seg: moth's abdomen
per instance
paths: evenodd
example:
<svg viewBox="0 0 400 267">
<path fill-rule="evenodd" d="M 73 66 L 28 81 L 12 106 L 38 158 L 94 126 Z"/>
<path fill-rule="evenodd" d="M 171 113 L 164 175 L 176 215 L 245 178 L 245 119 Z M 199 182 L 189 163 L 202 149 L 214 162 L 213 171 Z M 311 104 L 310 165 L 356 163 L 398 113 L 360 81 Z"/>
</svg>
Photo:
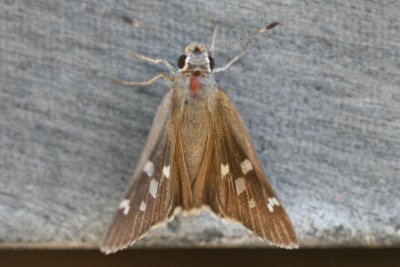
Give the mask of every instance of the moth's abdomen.
<svg viewBox="0 0 400 267">
<path fill-rule="evenodd" d="M 206 125 L 207 121 L 207 113 L 205 108 L 195 105 L 186 105 L 184 114 L 182 120 L 180 130 L 182 143 L 183 147 L 183 151 L 188 175 L 190 179 L 190 183 L 193 184 L 198 174 L 204 155 L 207 140 L 208 132 Z"/>
</svg>

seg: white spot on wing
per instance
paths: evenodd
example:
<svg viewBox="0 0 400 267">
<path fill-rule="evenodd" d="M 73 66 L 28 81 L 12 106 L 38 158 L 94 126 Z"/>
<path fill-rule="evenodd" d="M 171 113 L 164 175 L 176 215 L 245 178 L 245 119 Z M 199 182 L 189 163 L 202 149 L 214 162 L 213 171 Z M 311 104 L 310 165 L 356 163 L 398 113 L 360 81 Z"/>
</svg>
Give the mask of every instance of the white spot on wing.
<svg viewBox="0 0 400 267">
<path fill-rule="evenodd" d="M 222 177 L 226 176 L 229 172 L 229 166 L 230 165 L 226 164 L 227 165 L 221 164 L 221 175 Z"/>
<path fill-rule="evenodd" d="M 170 174 L 170 166 L 164 166 L 163 171 L 163 175 L 167 178 L 169 178 Z"/>
<path fill-rule="evenodd" d="M 149 192 L 153 198 L 156 198 L 156 196 L 158 188 L 158 182 L 153 178 L 150 183 Z"/>
<path fill-rule="evenodd" d="M 146 207 L 146 203 L 143 201 L 142 200 L 140 207 L 138 208 L 142 211 L 145 211 Z"/>
<path fill-rule="evenodd" d="M 249 171 L 253 170 L 253 167 L 251 163 L 248 159 L 245 159 L 241 164 L 241 166 L 240 164 L 243 174 L 247 174 Z"/>
<path fill-rule="evenodd" d="M 125 199 L 123 200 L 122 200 L 119 206 L 119 209 L 123 209 L 123 214 L 126 215 L 129 213 L 130 207 L 130 201 L 129 199 Z"/>
<path fill-rule="evenodd" d="M 280 206 L 280 204 L 278 200 L 274 197 L 273 196 L 272 201 L 274 204 L 274 205 L 279 206 Z"/>
<path fill-rule="evenodd" d="M 143 169 L 143 170 L 150 178 L 153 175 L 154 171 L 154 165 L 151 161 L 147 161 L 145 164 L 145 165 Z"/>
<path fill-rule="evenodd" d="M 244 192 L 246 188 L 245 184 L 245 180 L 243 178 L 239 178 L 235 180 L 236 192 L 238 197 L 242 192 Z"/>
<path fill-rule="evenodd" d="M 252 208 L 256 207 L 256 205 L 254 199 L 250 199 L 249 202 L 249 207 Z"/>
<path fill-rule="evenodd" d="M 269 212 L 271 212 L 271 214 L 274 210 L 274 206 L 280 206 L 280 204 L 278 200 L 274 197 L 271 198 L 271 197 L 268 198 L 268 202 L 267 204 Z"/>
</svg>

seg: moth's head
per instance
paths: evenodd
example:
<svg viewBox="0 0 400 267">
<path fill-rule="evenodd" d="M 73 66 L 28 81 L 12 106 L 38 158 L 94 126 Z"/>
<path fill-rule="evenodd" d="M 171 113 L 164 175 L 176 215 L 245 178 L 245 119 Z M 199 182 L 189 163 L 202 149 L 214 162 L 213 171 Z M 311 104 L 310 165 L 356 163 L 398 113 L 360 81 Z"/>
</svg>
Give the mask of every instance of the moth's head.
<svg viewBox="0 0 400 267">
<path fill-rule="evenodd" d="M 204 45 L 195 42 L 188 45 L 185 49 L 184 54 L 179 57 L 178 62 L 179 72 L 189 72 L 210 73 L 214 66 L 214 61 L 212 57 L 208 55 L 208 51 Z"/>
</svg>

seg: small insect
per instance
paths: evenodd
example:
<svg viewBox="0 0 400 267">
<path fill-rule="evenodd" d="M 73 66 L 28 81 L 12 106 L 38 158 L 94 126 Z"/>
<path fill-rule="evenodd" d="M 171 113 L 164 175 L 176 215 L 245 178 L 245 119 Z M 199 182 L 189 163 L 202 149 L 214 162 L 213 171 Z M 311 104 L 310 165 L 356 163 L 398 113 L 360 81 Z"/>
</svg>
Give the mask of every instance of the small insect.
<svg viewBox="0 0 400 267">
<path fill-rule="evenodd" d="M 241 118 L 226 94 L 218 85 L 214 78 L 214 73 L 223 71 L 240 58 L 241 54 L 233 59 L 224 67 L 215 68 L 212 53 L 226 47 L 277 26 L 279 22 L 274 22 L 255 32 L 215 49 L 214 44 L 216 33 L 215 29 L 209 55 L 206 47 L 199 43 L 190 43 L 178 60 L 178 71 L 164 59 L 152 59 L 139 54 L 139 57 L 147 61 L 164 65 L 169 69 L 170 73 L 162 73 L 145 82 L 116 81 L 121 84 L 133 86 L 149 85 L 159 79 L 165 79 L 169 84 L 170 88 L 157 111 L 148 140 L 128 190 L 101 244 L 101 250 L 105 253 L 112 253 L 127 247 L 146 235 L 150 229 L 167 224 L 179 211 L 185 215 L 192 214 L 206 208 L 223 218 L 229 219 L 242 224 L 261 239 L 282 248 L 297 248 L 298 244 L 294 228 L 288 216 L 269 183 L 256 154 Z"/>
</svg>

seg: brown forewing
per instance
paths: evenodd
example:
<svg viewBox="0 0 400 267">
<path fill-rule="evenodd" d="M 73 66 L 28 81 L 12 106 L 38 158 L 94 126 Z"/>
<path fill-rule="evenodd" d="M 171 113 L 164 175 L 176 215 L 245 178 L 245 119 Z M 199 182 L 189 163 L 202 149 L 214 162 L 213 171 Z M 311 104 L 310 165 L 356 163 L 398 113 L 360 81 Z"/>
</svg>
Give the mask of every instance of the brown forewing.
<svg viewBox="0 0 400 267">
<path fill-rule="evenodd" d="M 269 183 L 255 152 L 243 123 L 239 115 L 231 102 L 225 93 L 220 89 L 217 98 L 217 108 L 214 115 L 214 123 L 217 136 L 215 145 L 217 158 L 214 165 L 216 176 L 215 187 L 214 191 L 216 200 L 212 201 L 213 210 L 218 213 L 223 217 L 229 218 L 242 224 L 262 239 L 268 241 L 272 244 L 282 247 L 289 248 L 294 248 L 298 246 L 298 242 L 294 228 L 288 216 Z M 243 172 L 241 165 L 247 159 L 251 164 L 246 164 Z"/>
<path fill-rule="evenodd" d="M 159 224 L 166 223 L 168 217 L 172 215 L 174 198 L 174 176 L 176 175 L 174 157 L 174 142 L 171 142 L 171 135 L 168 129 L 171 125 L 171 110 L 173 91 L 171 90 L 164 98 L 158 110 L 147 142 L 128 189 L 124 199 L 125 205 L 118 210 L 102 241 L 101 250 L 106 253 L 112 253 L 128 246 L 145 235 L 151 228 Z M 153 166 L 152 170 L 144 171 L 147 162 L 151 162 Z M 169 177 L 165 176 L 164 167 L 169 167 Z M 129 209 L 125 208 L 129 205 Z"/>
</svg>

